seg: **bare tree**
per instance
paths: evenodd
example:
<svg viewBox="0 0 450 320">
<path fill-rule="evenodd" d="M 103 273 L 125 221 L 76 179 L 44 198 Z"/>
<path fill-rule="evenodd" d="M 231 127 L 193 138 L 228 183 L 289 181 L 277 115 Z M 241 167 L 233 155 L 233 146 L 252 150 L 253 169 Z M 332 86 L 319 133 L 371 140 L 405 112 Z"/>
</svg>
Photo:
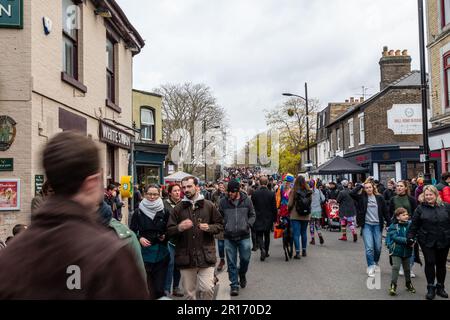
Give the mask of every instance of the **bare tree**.
<svg viewBox="0 0 450 320">
<path fill-rule="evenodd" d="M 186 146 L 186 152 L 190 152 L 191 163 L 186 168 L 187 171 L 192 173 L 198 166 L 203 165 L 205 160 L 202 155 L 203 145 L 203 125 L 207 131 L 216 128 L 221 128 L 216 132 L 225 132 L 228 125 L 225 109 L 219 105 L 210 88 L 203 84 L 195 84 L 188 82 L 183 84 L 166 84 L 154 91 L 163 96 L 162 108 L 163 124 L 163 139 L 165 143 L 169 144 L 170 148 L 169 152 L 184 139 L 189 139 L 188 143 L 184 142 Z M 188 133 L 188 137 L 180 137 L 180 141 L 172 141 L 173 134 L 181 129 Z"/>
</svg>

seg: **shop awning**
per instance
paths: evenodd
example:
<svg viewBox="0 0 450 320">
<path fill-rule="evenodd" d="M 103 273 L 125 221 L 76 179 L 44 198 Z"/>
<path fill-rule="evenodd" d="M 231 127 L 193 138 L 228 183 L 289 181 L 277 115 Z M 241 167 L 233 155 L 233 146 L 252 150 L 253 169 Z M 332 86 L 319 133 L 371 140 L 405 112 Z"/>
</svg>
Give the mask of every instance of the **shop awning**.
<svg viewBox="0 0 450 320">
<path fill-rule="evenodd" d="M 166 183 L 171 182 L 181 182 L 182 179 L 189 176 L 192 176 L 192 174 L 190 174 L 180 171 L 179 171 L 175 173 L 164 178 L 164 179 Z"/>
<path fill-rule="evenodd" d="M 318 175 L 328 175 L 351 174 L 364 173 L 368 172 L 368 169 L 354 164 L 347 160 L 339 156 L 336 156 L 309 174 Z"/>
</svg>

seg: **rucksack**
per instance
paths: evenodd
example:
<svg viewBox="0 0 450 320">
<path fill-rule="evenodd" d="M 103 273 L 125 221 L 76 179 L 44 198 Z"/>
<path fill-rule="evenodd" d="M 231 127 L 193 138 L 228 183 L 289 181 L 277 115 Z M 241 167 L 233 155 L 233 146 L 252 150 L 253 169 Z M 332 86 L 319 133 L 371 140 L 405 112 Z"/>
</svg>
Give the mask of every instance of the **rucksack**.
<svg viewBox="0 0 450 320">
<path fill-rule="evenodd" d="M 385 244 L 387 248 L 389 251 L 390 255 L 392 254 L 395 248 L 395 243 L 394 241 L 390 235 L 391 234 L 388 230 L 388 232 L 385 239 Z M 399 231 L 399 227 L 398 224 L 395 224 L 396 230 L 397 233 Z"/>
<path fill-rule="evenodd" d="M 298 214 L 298 215 L 302 216 L 306 216 L 310 214 L 311 208 L 311 201 L 312 203 L 311 193 L 306 191 L 300 190 L 298 190 L 296 194 L 295 203 L 295 207 Z"/>
</svg>

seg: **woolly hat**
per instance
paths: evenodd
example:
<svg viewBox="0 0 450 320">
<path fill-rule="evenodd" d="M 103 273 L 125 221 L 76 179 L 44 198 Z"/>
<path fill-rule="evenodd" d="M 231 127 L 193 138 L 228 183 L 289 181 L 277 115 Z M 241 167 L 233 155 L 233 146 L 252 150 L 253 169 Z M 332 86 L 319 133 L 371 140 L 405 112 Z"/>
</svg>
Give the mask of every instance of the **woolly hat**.
<svg viewBox="0 0 450 320">
<path fill-rule="evenodd" d="M 229 192 L 239 192 L 240 190 L 240 183 L 238 181 L 234 180 L 228 183 L 227 190 Z"/>
<path fill-rule="evenodd" d="M 293 175 L 291 174 L 286 174 L 283 180 L 283 181 L 292 183 L 292 181 L 293 183 L 295 179 Z"/>
</svg>

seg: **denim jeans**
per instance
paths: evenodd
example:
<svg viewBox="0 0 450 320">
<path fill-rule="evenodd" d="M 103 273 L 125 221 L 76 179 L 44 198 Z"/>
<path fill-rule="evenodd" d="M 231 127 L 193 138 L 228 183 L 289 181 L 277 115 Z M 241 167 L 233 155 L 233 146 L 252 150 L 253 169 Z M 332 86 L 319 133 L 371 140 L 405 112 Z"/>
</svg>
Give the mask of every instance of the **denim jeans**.
<svg viewBox="0 0 450 320">
<path fill-rule="evenodd" d="M 239 286 L 238 275 L 245 275 L 247 272 L 251 256 L 252 242 L 250 238 L 237 241 L 225 239 L 225 251 L 227 260 L 229 279 L 231 283 L 230 286 L 233 288 L 238 288 Z M 239 267 L 237 267 L 237 257 L 239 251 Z"/>
<path fill-rule="evenodd" d="M 382 235 L 379 223 L 376 225 L 365 224 L 362 231 L 363 239 L 364 243 L 367 263 L 369 267 L 378 264 L 380 257 L 381 253 L 382 239 Z"/>
<path fill-rule="evenodd" d="M 293 236 L 293 240 L 295 245 L 296 253 L 300 253 L 300 239 L 299 239 L 301 236 L 302 249 L 306 251 L 308 238 L 307 237 L 307 230 L 309 222 L 310 221 L 290 220 L 291 224 Z"/>
<path fill-rule="evenodd" d="M 218 246 L 218 250 L 220 259 L 225 259 L 225 247 L 224 240 L 217 239 L 219 240 L 217 240 Z"/>
<path fill-rule="evenodd" d="M 175 247 L 169 243 L 168 246 L 169 251 L 170 259 L 167 271 L 165 283 L 164 290 L 168 292 L 171 292 L 172 281 L 173 279 L 173 288 L 178 287 L 180 282 L 181 275 L 179 270 L 175 268 Z"/>
</svg>

